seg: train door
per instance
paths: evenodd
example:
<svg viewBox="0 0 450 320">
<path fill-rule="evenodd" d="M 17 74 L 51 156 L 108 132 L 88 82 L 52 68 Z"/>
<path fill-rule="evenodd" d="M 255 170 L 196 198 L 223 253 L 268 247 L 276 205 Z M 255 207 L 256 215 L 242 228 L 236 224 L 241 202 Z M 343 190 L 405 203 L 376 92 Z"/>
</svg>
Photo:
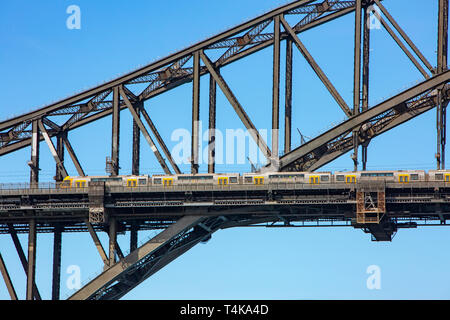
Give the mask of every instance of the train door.
<svg viewBox="0 0 450 320">
<path fill-rule="evenodd" d="M 319 184 L 319 176 L 310 176 L 309 179 L 309 183 L 312 184 Z"/>
<path fill-rule="evenodd" d="M 228 177 L 219 177 L 218 180 L 218 184 L 221 185 L 228 185 Z"/>
<path fill-rule="evenodd" d="M 166 186 L 172 186 L 173 184 L 173 178 L 163 178 L 163 185 Z"/>
<path fill-rule="evenodd" d="M 263 185 L 264 183 L 264 177 L 254 177 L 254 184 L 257 185 Z"/>
<path fill-rule="evenodd" d="M 346 184 L 352 184 L 356 183 L 356 175 L 347 175 L 346 178 Z"/>
<path fill-rule="evenodd" d="M 445 177 L 444 180 L 446 182 L 450 182 L 450 174 L 445 174 L 444 177 Z"/>
<path fill-rule="evenodd" d="M 137 187 L 137 179 L 127 179 L 127 187 Z"/>
<path fill-rule="evenodd" d="M 399 174 L 399 183 L 409 183 L 409 175 L 407 174 Z"/>
</svg>

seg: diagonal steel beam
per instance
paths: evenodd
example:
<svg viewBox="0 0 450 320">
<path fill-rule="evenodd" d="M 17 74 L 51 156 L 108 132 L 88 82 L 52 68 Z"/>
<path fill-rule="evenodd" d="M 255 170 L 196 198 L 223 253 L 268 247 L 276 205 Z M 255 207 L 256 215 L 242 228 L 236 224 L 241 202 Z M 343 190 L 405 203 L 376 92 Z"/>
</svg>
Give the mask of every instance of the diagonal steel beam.
<svg viewBox="0 0 450 320">
<path fill-rule="evenodd" d="M 171 154 L 164 141 L 160 135 L 155 125 L 151 119 L 147 112 L 144 108 L 141 108 L 140 110 L 155 137 L 159 144 L 165 155 L 169 161 L 176 174 L 181 174 L 181 172 L 179 168 L 173 158 Z"/>
<path fill-rule="evenodd" d="M 411 53 L 408 49 L 402 42 L 395 33 L 381 16 L 378 18 L 381 23 L 386 30 L 394 40 L 397 44 L 408 57 L 410 60 L 414 65 L 426 79 L 430 77 L 429 75 L 423 68 L 417 60 Z"/>
<path fill-rule="evenodd" d="M 165 172 L 167 174 L 171 174 L 171 173 L 167 165 L 155 145 L 146 128 L 142 122 L 135 109 L 129 100 L 122 87 L 120 87 L 120 93 L 122 97 L 122 98 L 129 110 L 133 117 L 133 118 L 143 134 L 149 144 L 151 149 L 154 153 L 157 158 L 158 161 Z"/>
<path fill-rule="evenodd" d="M 201 50 L 200 56 L 211 75 L 219 86 L 226 97 L 234 109 L 244 125 L 247 129 L 267 159 L 270 159 L 271 155 L 271 152 L 267 145 L 253 124 L 241 105 L 223 78 L 216 70 L 213 66 L 209 58 Z"/>
<path fill-rule="evenodd" d="M 9 294 L 10 294 L 11 300 L 18 300 L 18 298 L 15 290 L 10 277 L 3 259 L 1 253 L 0 254 L 0 271 L 2 275 Z"/>
<path fill-rule="evenodd" d="M 57 166 L 58 166 L 63 177 L 64 178 L 68 176 L 67 170 L 65 169 L 64 165 L 59 156 L 47 131 L 47 130 L 40 119 L 38 122 L 39 128 L 46 142 L 55 161 Z"/>
<path fill-rule="evenodd" d="M 109 260 L 103 247 L 94 229 L 93 228 L 91 223 L 87 220 L 85 220 L 85 223 L 87 227 L 88 231 L 91 236 L 94 243 L 96 247 L 105 266 L 109 266 Z"/>
<path fill-rule="evenodd" d="M 299 147 L 286 154 L 280 158 L 280 169 L 285 170 L 297 160 L 309 153 L 323 146 L 328 142 L 333 140 L 357 127 L 388 110 L 417 96 L 429 90 L 435 89 L 437 87 L 450 80 L 450 71 L 446 71 L 441 74 L 426 80 L 396 95 L 360 114 L 342 123 L 311 140 Z"/>
<path fill-rule="evenodd" d="M 79 176 L 85 176 L 85 173 L 74 151 L 71 144 L 67 137 L 67 134 L 64 138 L 63 136 L 63 141 L 67 151 L 69 154 L 72 160 L 72 161 L 76 168 L 77 172 Z"/>
<path fill-rule="evenodd" d="M 98 99 L 102 99 L 104 95 L 104 90 L 112 90 L 112 86 L 106 84 L 95 90 L 97 96 L 91 94 L 87 96 L 83 93 L 76 101 L 72 99 L 47 107 L 42 110 L 37 110 L 31 113 L 2 122 L 0 122 L 0 131 L 15 125 L 22 119 L 26 117 L 34 119 L 40 115 L 44 115 L 52 112 L 56 114 L 60 109 L 64 109 L 73 104 L 86 98 Z M 345 6 L 323 17 L 315 19 L 295 29 L 295 32 L 298 33 L 309 30 L 346 15 L 354 11 L 354 3 L 345 1 Z M 273 44 L 273 38 L 265 41 L 233 55 L 219 65 L 215 64 L 215 68 L 223 67 L 262 50 Z M 111 107 L 103 109 L 96 113 L 82 117 L 68 127 L 63 124 L 63 130 L 73 130 L 92 122 L 110 115 L 112 111 Z M 144 98 L 149 99 L 193 80 L 191 76 L 186 75 L 185 77 L 178 79 L 167 84 L 163 87 L 158 87 Z M 10 153 L 23 148 L 31 144 L 31 138 L 24 138 L 19 141 L 0 147 L 0 156 Z M 281 40 L 285 40 L 289 35 L 285 32 L 281 32 Z M 166 64 L 177 60 L 167 57 Z M 209 73 L 202 68 L 201 75 Z M 127 107 L 123 104 L 121 104 L 121 110 Z M 125 83 L 132 81 L 130 80 L 122 82 Z M 137 74 L 135 78 L 141 77 Z M 44 137 L 40 137 L 41 142 Z M 135 73 L 139 73 L 138 69 Z M 85 107 L 87 104 L 83 104 Z"/>
<path fill-rule="evenodd" d="M 294 31 L 289 25 L 284 18 L 285 17 L 280 17 L 280 21 L 285 29 L 289 34 L 293 40 L 299 50 L 305 58 L 319 78 L 325 86 L 347 116 L 349 117 L 353 116 L 351 111 L 343 99 L 337 91 L 330 81 L 303 44 L 298 37 Z"/>
<path fill-rule="evenodd" d="M 135 250 L 99 275 L 70 297 L 69 300 L 85 300 L 93 298 L 97 292 L 99 293 L 121 275 L 137 265 L 141 261 L 159 249 L 166 245 L 175 238 L 179 234 L 188 230 L 200 222 L 204 220 L 204 216 L 184 216 L 179 220 L 140 247 Z"/>
<path fill-rule="evenodd" d="M 429 69 L 431 73 L 434 73 L 434 69 L 428 61 L 403 30 L 398 24 L 379 0 L 374 0 L 376 4 L 387 18 L 390 22 L 412 49 L 415 53 L 420 59 L 425 66 Z"/>
</svg>

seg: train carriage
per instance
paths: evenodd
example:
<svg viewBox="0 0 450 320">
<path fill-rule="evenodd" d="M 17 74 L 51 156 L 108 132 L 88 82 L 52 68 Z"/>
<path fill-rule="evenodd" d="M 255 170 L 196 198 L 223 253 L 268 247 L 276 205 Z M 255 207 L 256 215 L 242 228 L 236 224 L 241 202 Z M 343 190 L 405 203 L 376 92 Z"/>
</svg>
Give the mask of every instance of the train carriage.
<svg viewBox="0 0 450 320">
<path fill-rule="evenodd" d="M 450 170 L 429 170 L 428 173 L 428 181 L 437 181 L 450 182 Z"/>
</svg>

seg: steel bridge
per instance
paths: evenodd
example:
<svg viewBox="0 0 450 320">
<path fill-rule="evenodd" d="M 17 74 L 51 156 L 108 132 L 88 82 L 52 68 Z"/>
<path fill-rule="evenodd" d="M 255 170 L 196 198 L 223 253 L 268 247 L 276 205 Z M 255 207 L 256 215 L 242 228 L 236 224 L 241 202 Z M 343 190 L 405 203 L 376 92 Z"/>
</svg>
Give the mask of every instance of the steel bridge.
<svg viewBox="0 0 450 320">
<path fill-rule="evenodd" d="M 280 7 L 134 71 L 103 84 L 29 113 L 0 122 L 0 157 L 25 148 L 30 148 L 30 184 L 0 189 L 0 233 L 11 235 L 27 277 L 26 299 L 42 299 L 35 282 L 36 236 L 38 232 L 54 233 L 52 299 L 60 299 L 61 233 L 66 232 L 89 232 L 104 264 L 104 271 L 71 296 L 70 299 L 118 299 L 156 272 L 197 244 L 208 240 L 216 230 L 233 227 L 259 225 L 288 227 L 313 222 L 324 225 L 343 224 L 361 229 L 377 241 L 390 241 L 399 228 L 414 228 L 429 220 L 443 226 L 450 217 L 450 187 L 444 182 L 419 182 L 406 185 L 397 182 L 311 185 L 288 183 L 252 186 L 208 186 L 200 185 L 163 187 L 153 186 L 132 188 L 107 186 L 103 183 L 92 183 L 82 188 L 61 189 L 56 187 L 68 174 L 65 164 L 65 152 L 69 155 L 80 177 L 86 174 L 69 139 L 69 132 L 108 116 L 112 119 L 112 137 L 111 154 L 107 164 L 112 177 L 120 174 L 119 149 L 120 111 L 130 112 L 133 119 L 133 141 L 132 174 L 140 175 L 140 138 L 142 134 L 166 174 L 182 174 L 144 105 L 145 101 L 192 81 L 191 140 L 191 174 L 199 173 L 200 77 L 209 76 L 209 132 L 208 173 L 215 173 L 216 90 L 218 86 L 267 159 L 267 167 L 260 170 L 291 171 L 314 171 L 344 154 L 353 151 L 354 169 L 358 170 L 358 149 L 362 150 L 362 169 L 366 170 L 368 145 L 372 139 L 432 109 L 436 109 L 437 145 L 436 160 L 438 169 L 444 169 L 446 134 L 446 108 L 449 98 L 447 59 L 448 0 L 439 0 L 436 60 L 436 68 L 430 63 L 385 7 L 391 0 L 298 0 Z M 296 148 L 291 147 L 292 85 L 292 63 L 294 46 L 300 52 L 347 117 L 345 121 Z M 219 70 L 224 67 L 268 47 L 273 47 L 273 80 L 272 109 L 272 137 L 270 147 L 264 140 Z M 346 15 L 354 15 L 354 54 L 353 101 L 349 106 L 339 93 L 301 40 L 303 32 L 337 19 Z M 369 108 L 370 19 L 373 14 L 423 77 L 423 81 Z M 41 141 L 49 148 L 56 163 L 55 185 L 43 184 L 39 179 Z M 283 53 L 286 62 L 285 75 L 284 133 L 280 133 L 280 61 Z M 18 299 L 13 282 L 0 254 L 0 268 L 11 298 Z M 117 242 L 117 232 L 130 232 L 130 254 L 124 255 Z M 155 237 L 138 247 L 138 230 L 162 230 Z M 23 251 L 18 239 L 18 233 L 28 233 L 28 257 Z M 109 234 L 109 248 L 104 249 L 96 234 L 103 230 Z M 279 146 L 280 134 L 284 134 L 284 147 Z M 282 53 L 280 44 L 285 41 L 287 50 Z"/>
</svg>

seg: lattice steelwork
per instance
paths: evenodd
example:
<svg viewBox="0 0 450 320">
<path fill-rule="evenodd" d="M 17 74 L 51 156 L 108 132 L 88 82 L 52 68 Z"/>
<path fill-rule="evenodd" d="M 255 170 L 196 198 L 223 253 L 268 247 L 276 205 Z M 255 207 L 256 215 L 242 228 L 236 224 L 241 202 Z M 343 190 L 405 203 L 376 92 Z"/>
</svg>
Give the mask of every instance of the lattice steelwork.
<svg viewBox="0 0 450 320">
<path fill-rule="evenodd" d="M 288 171 L 314 171 L 351 150 L 357 171 L 358 147 L 362 148 L 362 169 L 367 165 L 367 146 L 373 138 L 434 108 L 437 112 L 437 169 L 444 168 L 446 136 L 446 108 L 449 98 L 447 58 L 448 0 L 439 0 L 438 26 L 437 67 L 432 66 L 379 0 L 299 0 L 280 7 L 249 21 L 106 83 L 26 114 L 0 122 L 0 157 L 30 146 L 30 183 L 32 188 L 5 192 L 0 208 L 5 213 L 0 220 L 0 232 L 11 235 L 27 276 L 27 299 L 41 299 L 35 283 L 35 245 L 37 232 L 53 232 L 55 236 L 53 271 L 53 299 L 59 299 L 61 232 L 89 232 L 104 263 L 105 271 L 73 295 L 71 299 L 118 299 L 158 270 L 199 242 L 208 240 L 212 233 L 222 228 L 263 224 L 292 226 L 294 222 L 307 223 L 311 221 L 329 223 L 340 221 L 370 232 L 377 241 L 389 241 L 399 227 L 416 227 L 411 217 L 404 214 L 395 195 L 393 186 L 378 194 L 378 213 L 385 212 L 387 205 L 393 213 L 369 224 L 362 220 L 355 221 L 355 210 L 366 213 L 366 198 L 358 186 L 348 187 L 348 197 L 342 197 L 340 188 L 311 191 L 311 195 L 323 200 L 293 197 L 297 189 L 248 190 L 245 200 L 233 196 L 212 200 L 199 191 L 186 192 L 186 198 L 176 198 L 157 201 L 128 199 L 126 195 L 112 192 L 113 202 L 105 209 L 105 186 L 93 186 L 90 190 L 72 194 L 39 188 L 39 143 L 45 141 L 56 163 L 56 181 L 62 181 L 67 175 L 63 155 L 67 151 L 79 175 L 86 176 L 69 139 L 70 131 L 108 116 L 112 119 L 112 142 L 108 168 L 111 175 L 118 175 L 120 170 L 119 147 L 120 110 L 129 111 L 133 118 L 133 174 L 139 174 L 140 133 L 142 133 L 165 173 L 170 174 L 181 173 L 144 104 L 148 100 L 192 81 L 192 138 L 191 173 L 198 173 L 200 81 L 201 76 L 209 76 L 209 147 L 208 172 L 214 173 L 214 130 L 216 126 L 216 89 L 220 89 L 269 162 L 263 170 Z M 292 85 L 292 59 L 294 47 L 301 53 L 346 116 L 347 120 L 296 148 L 291 148 Z M 221 68 L 268 47 L 273 47 L 273 60 L 266 62 L 273 65 L 272 120 L 272 142 L 270 147 L 259 134 L 252 121 L 220 72 Z M 353 102 L 348 105 L 301 40 L 303 32 L 349 14 L 354 14 L 354 59 Z M 368 22 L 372 13 L 423 76 L 423 81 L 372 107 L 368 106 L 369 88 L 370 30 Z M 282 41 L 286 42 L 285 96 L 284 153 L 279 158 L 280 66 Z M 446 222 L 446 205 L 431 201 L 424 204 L 415 200 L 407 203 L 422 213 L 414 218 L 419 221 L 429 219 Z M 141 247 L 137 248 L 137 231 L 161 228 L 161 233 Z M 130 231 L 130 254 L 125 257 L 116 242 L 117 232 Z M 214 201 L 214 205 L 189 212 L 182 204 L 197 197 L 199 201 Z M 10 276 L 0 254 L 0 268 L 12 299 L 17 298 Z M 17 239 L 17 232 L 29 232 L 28 258 Z M 95 233 L 102 230 L 109 232 L 109 250 L 105 251 Z M 53 194 L 59 204 L 43 202 L 41 194 Z M 131 206 L 137 210 L 136 216 L 130 217 L 124 210 Z M 423 193 L 432 194 L 435 186 L 423 185 Z M 16 203 L 13 196 L 23 197 Z M 56 147 L 51 138 L 56 138 Z M 272 205 L 277 200 L 278 207 Z"/>
</svg>

